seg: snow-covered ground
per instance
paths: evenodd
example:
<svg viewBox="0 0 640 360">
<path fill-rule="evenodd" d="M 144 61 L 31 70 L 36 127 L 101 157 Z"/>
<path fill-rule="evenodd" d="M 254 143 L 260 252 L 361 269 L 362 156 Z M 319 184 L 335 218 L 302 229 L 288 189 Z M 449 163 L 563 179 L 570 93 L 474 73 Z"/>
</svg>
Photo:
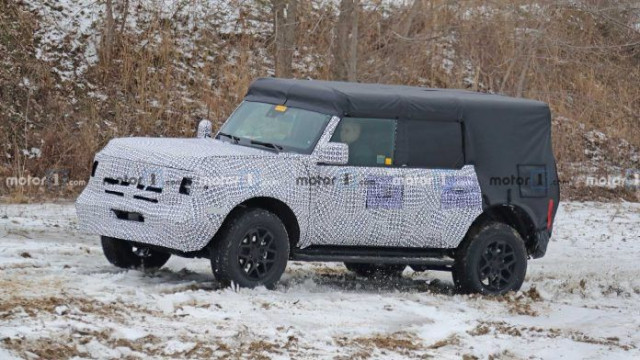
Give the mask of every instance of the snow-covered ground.
<svg viewBox="0 0 640 360">
<path fill-rule="evenodd" d="M 521 292 L 497 299 L 453 294 L 449 273 L 414 273 L 407 269 L 399 281 L 378 281 L 356 278 L 339 264 L 291 263 L 277 290 L 219 289 L 212 277 L 208 261 L 173 257 L 164 269 L 153 273 L 126 271 L 110 266 L 103 257 L 97 238 L 77 231 L 73 204 L 0 205 L 0 358 L 161 358 L 165 357 L 228 358 L 463 358 L 535 359 L 540 358 L 640 359 L 640 204 L 566 203 L 559 210 L 554 237 L 545 258 L 531 261 L 526 282 Z"/>
</svg>

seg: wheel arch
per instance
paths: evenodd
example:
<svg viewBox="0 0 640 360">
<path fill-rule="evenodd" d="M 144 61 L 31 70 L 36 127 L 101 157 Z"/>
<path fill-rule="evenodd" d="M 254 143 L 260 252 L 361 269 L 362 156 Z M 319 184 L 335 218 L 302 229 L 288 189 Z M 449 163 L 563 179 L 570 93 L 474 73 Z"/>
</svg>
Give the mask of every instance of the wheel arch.
<svg viewBox="0 0 640 360">
<path fill-rule="evenodd" d="M 272 197 L 261 196 L 247 199 L 237 205 L 228 213 L 213 239 L 212 242 L 215 242 L 222 229 L 228 224 L 230 220 L 239 215 L 245 210 L 251 208 L 259 208 L 267 210 L 275 214 L 283 223 L 287 231 L 289 238 L 290 248 L 293 248 L 298 242 L 300 238 L 300 227 L 297 217 L 289 205 L 282 201 Z"/>
<path fill-rule="evenodd" d="M 527 252 L 530 255 L 536 250 L 536 233 L 535 224 L 530 214 L 523 208 L 519 206 L 511 204 L 501 204 L 499 205 L 494 205 L 484 210 L 472 223 L 464 239 L 466 239 L 472 236 L 481 228 L 486 224 L 492 222 L 500 222 L 510 226 L 518 232 L 524 241 Z"/>
</svg>

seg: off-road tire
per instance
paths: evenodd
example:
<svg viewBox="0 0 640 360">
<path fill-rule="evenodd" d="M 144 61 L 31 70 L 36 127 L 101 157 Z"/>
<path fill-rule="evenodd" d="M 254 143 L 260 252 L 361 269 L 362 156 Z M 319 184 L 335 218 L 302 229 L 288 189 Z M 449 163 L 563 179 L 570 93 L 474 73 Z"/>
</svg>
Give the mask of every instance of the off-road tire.
<svg viewBox="0 0 640 360">
<path fill-rule="evenodd" d="M 269 289 L 273 289 L 285 270 L 289 254 L 289 240 L 287 231 L 281 220 L 272 212 L 258 208 L 249 208 L 232 217 L 224 226 L 211 244 L 211 265 L 214 276 L 222 286 L 230 286 L 233 282 L 236 286 L 251 288 L 258 286 L 264 286 Z"/>
<path fill-rule="evenodd" d="M 470 232 L 469 236 L 464 240 L 456 251 L 455 261 L 452 272 L 453 279 L 457 290 L 462 293 L 478 293 L 486 295 L 501 295 L 511 291 L 519 290 L 524 280 L 527 267 L 527 254 L 524 242 L 518 232 L 507 224 L 492 222 L 475 231 Z"/>
<path fill-rule="evenodd" d="M 108 261 L 112 264 L 118 267 L 128 269 L 134 269 L 153 270 L 162 267 L 169 259 L 171 254 L 150 249 L 146 249 L 146 256 L 140 256 L 134 251 L 137 246 L 132 242 L 111 237 L 101 236 L 101 242 L 104 254 Z"/>
<path fill-rule="evenodd" d="M 347 269 L 352 272 L 359 276 L 370 278 L 381 278 L 400 277 L 407 265 L 397 264 L 379 264 L 361 263 L 357 263 L 345 262 L 344 264 Z"/>
</svg>

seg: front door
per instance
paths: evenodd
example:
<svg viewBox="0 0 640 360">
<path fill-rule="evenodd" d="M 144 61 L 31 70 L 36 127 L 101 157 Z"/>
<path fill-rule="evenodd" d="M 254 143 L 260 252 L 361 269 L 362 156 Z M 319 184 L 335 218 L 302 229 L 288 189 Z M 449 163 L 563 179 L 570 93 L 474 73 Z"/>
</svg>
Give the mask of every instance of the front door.
<svg viewBox="0 0 640 360">
<path fill-rule="evenodd" d="M 381 119 L 343 118 L 330 136 L 330 141 L 347 143 L 349 147 L 349 161 L 347 165 L 329 165 L 315 164 L 312 168 L 309 184 L 311 188 L 311 219 L 309 237 L 310 244 L 317 245 L 376 246 L 398 246 L 402 228 L 405 195 L 402 169 L 394 167 L 394 157 L 396 120 Z"/>
</svg>

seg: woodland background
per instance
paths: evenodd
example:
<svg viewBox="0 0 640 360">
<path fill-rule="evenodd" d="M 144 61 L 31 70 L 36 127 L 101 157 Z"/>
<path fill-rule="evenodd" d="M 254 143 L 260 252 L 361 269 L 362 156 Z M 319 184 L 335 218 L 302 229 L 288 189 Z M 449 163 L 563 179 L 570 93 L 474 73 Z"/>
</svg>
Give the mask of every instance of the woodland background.
<svg viewBox="0 0 640 360">
<path fill-rule="evenodd" d="M 198 120 L 208 117 L 218 127 L 241 100 L 253 78 L 267 76 L 328 79 L 466 89 L 537 99 L 550 103 L 553 115 L 553 140 L 565 199 L 617 199 L 638 200 L 639 191 L 622 187 L 613 188 L 585 186 L 585 176 L 605 177 L 640 168 L 640 2 L 632 1 L 416 0 L 412 1 L 348 0 L 235 0 L 228 1 L 108 0 L 0 0 L 0 179 L 13 176 L 43 176 L 52 169 L 65 169 L 71 179 L 87 179 L 94 154 L 112 138 L 127 136 L 194 136 Z M 8 186 L 0 181 L 0 199 L 21 203 L 42 198 L 75 196 L 82 187 Z"/>
</svg>

